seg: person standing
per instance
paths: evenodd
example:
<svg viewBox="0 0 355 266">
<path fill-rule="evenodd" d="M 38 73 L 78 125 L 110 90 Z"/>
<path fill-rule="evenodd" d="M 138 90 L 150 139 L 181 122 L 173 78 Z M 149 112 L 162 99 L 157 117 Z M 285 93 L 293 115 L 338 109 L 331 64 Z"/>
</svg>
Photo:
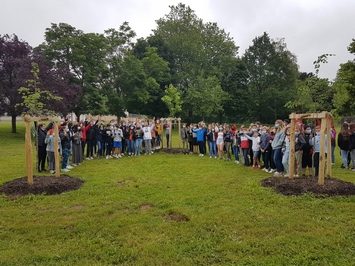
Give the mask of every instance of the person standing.
<svg viewBox="0 0 355 266">
<path fill-rule="evenodd" d="M 340 167 L 347 169 L 348 169 L 349 165 L 348 162 L 348 158 L 350 146 L 350 135 L 349 124 L 345 122 L 344 124 L 343 122 L 342 128 L 339 134 L 338 135 L 338 145 L 341 151 L 342 166 Z"/>
<path fill-rule="evenodd" d="M 81 146 L 81 134 L 80 127 L 76 126 L 73 127 L 72 146 L 72 162 L 74 166 L 79 165 L 81 164 L 83 160 L 83 156 Z"/>
<path fill-rule="evenodd" d="M 46 139 L 47 132 L 43 124 L 39 124 L 37 130 L 37 137 L 38 155 L 38 163 L 37 168 L 39 173 L 40 172 L 45 171 L 45 164 L 47 155 L 45 139 Z"/>
<path fill-rule="evenodd" d="M 355 171 L 355 123 L 351 123 L 350 126 L 350 144 L 349 146 L 351 158 L 352 164 L 352 171 Z"/>
<path fill-rule="evenodd" d="M 275 126 L 274 126 L 276 130 L 275 136 L 271 144 L 272 147 L 274 151 L 273 158 L 276 168 L 276 172 L 273 174 L 276 176 L 282 176 L 282 174 L 284 170 L 282 162 L 282 157 L 283 157 L 282 153 L 282 149 L 284 141 L 286 136 L 284 130 L 284 125 L 282 120 L 276 120 L 275 122 Z"/>
</svg>

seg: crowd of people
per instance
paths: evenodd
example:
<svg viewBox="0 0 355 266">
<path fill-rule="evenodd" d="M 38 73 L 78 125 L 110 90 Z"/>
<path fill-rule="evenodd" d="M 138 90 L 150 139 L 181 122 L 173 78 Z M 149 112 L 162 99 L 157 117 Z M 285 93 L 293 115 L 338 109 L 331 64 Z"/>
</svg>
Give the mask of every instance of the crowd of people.
<svg viewBox="0 0 355 266">
<path fill-rule="evenodd" d="M 248 126 L 242 125 L 238 128 L 236 124 L 222 124 L 216 123 L 206 124 L 202 122 L 195 124 L 183 124 L 179 133 L 181 139 L 182 151 L 186 154 L 198 154 L 202 157 L 206 156 L 210 158 L 228 160 L 240 164 L 263 170 L 276 176 L 288 176 L 290 149 L 290 126 L 287 120 L 276 120 L 275 124 L 271 126 L 262 125 L 259 121 Z M 63 122 L 59 128 L 58 146 L 61 154 L 61 171 L 67 172 L 74 167 L 81 164 L 84 160 L 91 160 L 95 158 L 118 159 L 124 156 L 152 155 L 154 151 L 163 147 L 162 138 L 166 140 L 166 147 L 170 149 L 171 125 L 166 120 L 159 120 L 147 121 L 126 122 L 118 123 L 113 121 L 106 123 L 99 121 L 83 121 L 79 123 Z M 295 164 L 296 176 L 318 176 L 319 168 L 320 138 L 320 125 L 306 124 L 298 122 L 295 128 Z M 337 134 L 335 128 L 331 128 L 331 162 L 335 163 L 334 150 L 337 142 L 341 152 L 342 167 L 355 171 L 355 124 L 346 122 L 342 125 L 341 132 Z M 54 141 L 55 132 L 52 124 L 47 125 L 41 124 L 37 128 L 38 164 L 38 171 L 45 171 L 46 162 L 48 162 L 48 170 L 53 174 L 55 170 Z M 328 151 L 326 138 L 325 143 L 325 151 Z"/>
</svg>

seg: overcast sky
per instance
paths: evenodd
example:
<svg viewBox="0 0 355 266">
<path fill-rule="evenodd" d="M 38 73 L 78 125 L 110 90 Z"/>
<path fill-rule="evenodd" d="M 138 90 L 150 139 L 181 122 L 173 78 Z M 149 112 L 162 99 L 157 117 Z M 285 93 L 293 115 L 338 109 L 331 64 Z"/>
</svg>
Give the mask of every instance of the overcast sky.
<svg viewBox="0 0 355 266">
<path fill-rule="evenodd" d="M 314 70 L 312 63 L 318 56 L 324 53 L 333 53 L 337 56 L 329 58 L 329 64 L 321 66 L 320 75 L 331 79 L 335 77 L 339 64 L 353 58 L 346 49 L 355 35 L 355 0 L 197 0 L 187 0 L 181 1 L 165 0 L 44 0 L 0 0 L 0 34 L 15 33 L 22 39 L 27 41 L 30 45 L 35 46 L 43 42 L 45 28 L 50 26 L 50 23 L 66 22 L 86 32 L 102 32 L 108 28 L 117 27 L 127 20 L 139 37 L 147 37 L 156 26 L 155 21 L 169 12 L 169 5 L 175 5 L 180 2 L 190 5 L 197 15 L 205 21 L 217 22 L 219 26 L 229 32 L 239 47 L 239 55 L 243 54 L 245 49 L 249 47 L 254 37 L 261 35 L 265 30 L 274 39 L 284 38 L 289 50 L 297 56 L 300 70 L 309 72 Z"/>
</svg>

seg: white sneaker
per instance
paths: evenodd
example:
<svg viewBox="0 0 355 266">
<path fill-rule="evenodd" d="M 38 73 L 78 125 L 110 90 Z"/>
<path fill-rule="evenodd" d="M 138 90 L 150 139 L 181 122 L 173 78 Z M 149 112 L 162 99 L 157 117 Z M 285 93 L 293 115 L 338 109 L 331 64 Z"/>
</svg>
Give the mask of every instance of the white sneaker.
<svg viewBox="0 0 355 266">
<path fill-rule="evenodd" d="M 86 160 L 90 160 L 90 157 L 87 157 Z"/>
<path fill-rule="evenodd" d="M 54 170 L 50 170 L 50 174 L 54 174 L 56 172 Z"/>
<path fill-rule="evenodd" d="M 276 177 L 282 177 L 282 173 L 276 171 L 276 173 L 275 171 L 273 176 Z"/>
<path fill-rule="evenodd" d="M 66 169 L 61 169 L 61 172 L 69 172 L 71 170 L 64 168 Z"/>
<path fill-rule="evenodd" d="M 89 158 L 92 160 L 95 158 L 91 157 Z"/>
<path fill-rule="evenodd" d="M 73 166 L 69 165 L 65 168 L 70 169 L 68 170 L 75 168 Z"/>
</svg>

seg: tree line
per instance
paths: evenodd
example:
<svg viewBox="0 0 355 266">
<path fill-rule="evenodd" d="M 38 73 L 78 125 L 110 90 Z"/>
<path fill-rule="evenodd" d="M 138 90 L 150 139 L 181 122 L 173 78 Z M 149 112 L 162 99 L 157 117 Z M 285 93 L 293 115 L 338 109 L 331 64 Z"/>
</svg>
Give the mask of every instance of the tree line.
<svg viewBox="0 0 355 266">
<path fill-rule="evenodd" d="M 301 112 L 332 111 L 339 115 L 355 115 L 355 59 L 341 64 L 334 82 L 318 76 L 319 67 L 327 61 L 328 54 L 322 55 L 314 63 L 315 73 L 300 73 L 295 55 L 289 51 L 283 39 L 274 40 L 266 32 L 256 37 L 242 56 L 238 55 L 238 46 L 231 36 L 215 23 L 205 22 L 188 6 L 179 4 L 170 8 L 170 12 L 156 21 L 157 25 L 149 37 L 136 39 L 135 31 L 125 21 L 118 29 L 110 28 L 101 33 L 86 33 L 66 23 L 53 24 L 45 30 L 43 43 L 33 48 L 26 42 L 21 40 L 15 35 L 0 35 L 0 113 L 6 112 L 13 117 L 13 131 L 17 131 L 14 118 L 26 110 L 23 104 L 24 96 L 18 90 L 33 79 L 34 62 L 38 73 L 37 89 L 49 92 L 52 97 L 43 99 L 43 104 L 51 110 L 64 114 L 70 111 L 81 113 L 122 115 L 125 110 L 157 117 L 172 115 L 179 115 L 185 120 L 195 120 L 241 121 L 259 120 L 267 123 L 286 116 L 293 111 Z M 348 49 L 350 53 L 355 54 L 355 39 L 353 39 Z M 27 88 L 27 93 L 31 92 L 31 88 Z M 53 101 L 53 97 L 61 100 Z"/>
</svg>

